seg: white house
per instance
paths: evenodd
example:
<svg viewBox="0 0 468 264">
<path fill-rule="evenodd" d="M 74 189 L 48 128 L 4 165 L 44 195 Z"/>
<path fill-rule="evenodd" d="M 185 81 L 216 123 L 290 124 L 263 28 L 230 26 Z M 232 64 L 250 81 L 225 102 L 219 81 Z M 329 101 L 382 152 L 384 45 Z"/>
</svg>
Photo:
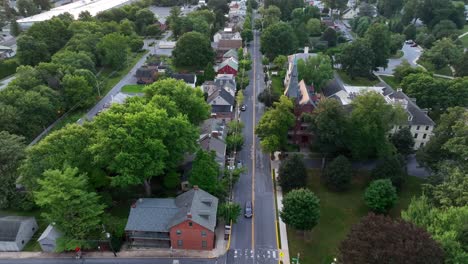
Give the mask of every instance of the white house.
<svg viewBox="0 0 468 264">
<path fill-rule="evenodd" d="M 41 235 L 37 241 L 38 241 L 41 247 L 42 251 L 47 252 L 54 252 L 56 248 L 56 241 L 60 236 L 61 238 L 61 233 L 52 225 L 48 225 L 48 226 L 45 230 Z"/>
</svg>

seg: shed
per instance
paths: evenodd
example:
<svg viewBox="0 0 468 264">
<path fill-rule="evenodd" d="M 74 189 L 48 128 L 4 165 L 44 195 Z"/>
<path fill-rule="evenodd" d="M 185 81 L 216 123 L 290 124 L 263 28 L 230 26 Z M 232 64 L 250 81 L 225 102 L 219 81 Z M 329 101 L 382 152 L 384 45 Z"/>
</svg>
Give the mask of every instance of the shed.
<svg viewBox="0 0 468 264">
<path fill-rule="evenodd" d="M 12 216 L 0 217 L 0 252 L 11 251 L 21 251 L 31 238 L 37 230 L 38 226 L 35 217 Z"/>
<path fill-rule="evenodd" d="M 37 241 L 38 241 L 41 247 L 42 251 L 47 252 L 54 252 L 56 248 L 56 241 L 60 236 L 61 238 L 61 233 L 52 225 L 48 225 L 48 226 L 45 230 L 41 235 Z"/>
</svg>

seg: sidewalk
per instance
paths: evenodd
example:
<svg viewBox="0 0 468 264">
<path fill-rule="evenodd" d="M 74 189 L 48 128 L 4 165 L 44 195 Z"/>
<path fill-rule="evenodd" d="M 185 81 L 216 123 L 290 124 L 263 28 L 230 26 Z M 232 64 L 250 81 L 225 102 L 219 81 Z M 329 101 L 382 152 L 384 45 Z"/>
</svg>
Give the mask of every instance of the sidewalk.
<svg viewBox="0 0 468 264">
<path fill-rule="evenodd" d="M 119 253 L 117 251 L 117 258 L 173 258 L 171 257 L 180 258 L 216 258 L 225 254 L 228 241 L 224 240 L 224 222 L 220 222 L 216 229 L 216 248 L 210 251 L 194 250 L 152 248 L 124 249 L 124 245 Z M 59 253 L 34 252 L 0 252 L 0 259 L 16 259 L 39 258 L 75 258 L 75 252 Z M 91 252 L 83 252 L 83 259 L 90 258 L 114 258 L 113 252 L 108 251 L 102 252 L 96 251 Z"/>
<path fill-rule="evenodd" d="M 283 264 L 290 264 L 289 248 L 288 241 L 286 225 L 279 216 L 278 216 L 279 230 L 280 239 L 281 243 L 280 254 L 284 254 L 280 259 Z M 274 172 L 275 178 L 275 182 L 278 177 L 279 169 L 280 162 L 279 157 L 280 152 L 274 152 L 275 159 L 271 163 L 271 167 Z M 276 199 L 277 203 L 277 209 L 278 215 L 282 208 L 283 207 L 282 202 L 283 196 L 281 188 L 278 184 L 275 190 Z"/>
</svg>

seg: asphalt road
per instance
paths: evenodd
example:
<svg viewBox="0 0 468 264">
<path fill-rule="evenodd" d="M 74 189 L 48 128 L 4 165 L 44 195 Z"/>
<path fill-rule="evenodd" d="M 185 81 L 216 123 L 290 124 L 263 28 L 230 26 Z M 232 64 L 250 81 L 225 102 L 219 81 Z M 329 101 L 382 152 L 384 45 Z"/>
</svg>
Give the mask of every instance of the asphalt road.
<svg viewBox="0 0 468 264">
<path fill-rule="evenodd" d="M 379 74 L 383 74 L 392 75 L 394 71 L 395 68 L 399 65 L 405 60 L 409 62 L 411 66 L 416 67 L 418 66 L 416 62 L 418 60 L 422 53 L 422 49 L 419 47 L 412 47 L 408 44 L 404 44 L 402 48 L 402 50 L 404 54 L 401 58 L 395 59 L 389 59 L 387 68 L 383 69 L 384 68 L 380 68 L 374 73 Z"/>
<path fill-rule="evenodd" d="M 250 82 L 244 93 L 245 100 L 244 102 L 247 107 L 245 112 L 241 112 L 241 120 L 244 124 L 244 145 L 239 157 L 243 162 L 247 169 L 246 173 L 242 174 L 238 182 L 234 187 L 233 192 L 235 201 L 244 207 L 246 201 L 252 201 L 253 209 L 253 217 L 249 218 L 241 217 L 233 227 L 233 232 L 231 240 L 230 250 L 227 257 L 229 263 L 277 263 L 279 255 L 277 241 L 277 235 L 275 226 L 276 212 L 274 202 L 273 186 L 270 169 L 269 156 L 261 151 L 259 141 L 254 133 L 254 129 L 264 111 L 264 105 L 258 102 L 256 97 L 265 87 L 262 60 L 262 56 L 260 52 L 260 32 L 254 31 L 254 40 L 250 44 L 249 51 L 253 60 L 253 64 L 252 69 L 249 74 Z"/>
</svg>

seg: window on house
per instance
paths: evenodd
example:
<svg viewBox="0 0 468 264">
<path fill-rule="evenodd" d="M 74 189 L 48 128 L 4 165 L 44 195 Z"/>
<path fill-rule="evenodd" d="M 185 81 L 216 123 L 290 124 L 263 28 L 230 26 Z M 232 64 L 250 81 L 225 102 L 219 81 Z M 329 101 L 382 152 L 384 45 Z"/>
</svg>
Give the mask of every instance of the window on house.
<svg viewBox="0 0 468 264">
<path fill-rule="evenodd" d="M 181 247 L 183 246 L 183 240 L 178 240 L 177 243 L 178 246 Z"/>
<path fill-rule="evenodd" d="M 206 231 L 201 231 L 201 235 L 202 237 L 206 237 L 207 235 Z"/>
<path fill-rule="evenodd" d="M 35 231 L 35 227 L 32 227 L 32 231 Z"/>
<path fill-rule="evenodd" d="M 181 233 L 181 230 L 177 230 L 176 233 L 177 235 L 181 235 L 182 231 Z"/>
<path fill-rule="evenodd" d="M 418 134 L 416 132 L 414 135 L 415 140 L 418 136 Z"/>
<path fill-rule="evenodd" d="M 403 127 L 401 126 L 397 127 L 400 129 Z"/>
<path fill-rule="evenodd" d="M 21 243 L 24 244 L 25 242 L 23 239 Z"/>
<path fill-rule="evenodd" d="M 207 241 L 203 240 L 202 243 L 202 248 L 207 248 Z"/>
<path fill-rule="evenodd" d="M 417 126 L 416 130 L 419 130 L 420 128 L 420 126 Z"/>
<path fill-rule="evenodd" d="M 423 134 L 423 139 L 426 139 L 427 134 Z"/>
<path fill-rule="evenodd" d="M 426 126 L 425 130 L 429 130 L 429 126 Z"/>
<path fill-rule="evenodd" d="M 421 142 L 420 145 L 420 147 L 423 147 L 424 146 L 424 142 Z"/>
<path fill-rule="evenodd" d="M 193 223 L 191 222 L 188 223 L 190 228 L 191 227 L 193 226 Z"/>
</svg>

